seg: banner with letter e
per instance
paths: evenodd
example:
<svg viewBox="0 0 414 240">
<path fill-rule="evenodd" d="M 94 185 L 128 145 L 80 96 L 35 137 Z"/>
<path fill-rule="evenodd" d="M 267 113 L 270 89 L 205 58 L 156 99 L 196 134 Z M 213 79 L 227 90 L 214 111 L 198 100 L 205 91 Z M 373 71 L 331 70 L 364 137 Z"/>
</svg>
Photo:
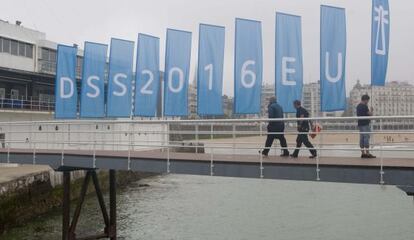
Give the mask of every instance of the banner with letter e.
<svg viewBox="0 0 414 240">
<path fill-rule="evenodd" d="M 77 48 L 72 46 L 58 45 L 57 50 L 57 60 L 56 75 L 55 94 L 56 98 L 55 105 L 55 119 L 72 119 L 77 118 L 77 104 L 78 96 L 77 92 L 76 75 Z"/>
<path fill-rule="evenodd" d="M 165 58 L 164 87 L 164 116 L 184 116 L 188 115 L 188 109 L 187 105 L 188 101 L 188 86 L 191 52 L 191 32 L 171 29 L 167 29 L 167 38 Z"/>
<path fill-rule="evenodd" d="M 202 24 L 199 25 L 199 46 L 197 80 L 197 111 L 200 116 L 211 115 L 223 115 L 222 96 L 223 73 L 224 53 L 225 27 Z"/>
<path fill-rule="evenodd" d="M 258 21 L 236 18 L 235 43 L 235 59 L 234 74 L 235 78 L 234 93 L 234 113 L 239 114 L 256 114 L 260 113 L 261 108 L 260 104 L 261 100 L 262 74 L 263 68 L 262 64 L 263 60 L 262 43 L 262 37 L 261 22 Z"/>
<path fill-rule="evenodd" d="M 80 117 L 91 118 L 101 118 L 105 116 L 105 101 L 104 97 L 105 93 L 105 82 L 104 84 L 107 53 L 108 46 L 103 44 L 89 42 L 85 42 L 85 45 L 83 65 L 82 83 L 81 90 L 81 96 Z"/>
<path fill-rule="evenodd" d="M 137 58 L 136 67 L 134 113 L 137 116 L 154 117 L 156 116 L 159 93 L 160 78 L 159 61 L 159 38 L 144 34 L 139 34 L 138 39 Z"/>
<path fill-rule="evenodd" d="M 388 56 L 390 32 L 390 12 L 389 7 L 388 0 L 372 0 L 372 14 L 371 37 L 371 86 L 385 86 L 388 62 Z"/>
<path fill-rule="evenodd" d="M 325 112 L 345 110 L 346 106 L 345 79 L 346 43 L 346 23 L 345 10 L 346 9 L 322 5 L 321 10 L 320 61 L 320 74 L 321 110 Z"/>
<path fill-rule="evenodd" d="M 293 101 L 302 99 L 303 77 L 302 41 L 301 30 L 301 17 L 293 15 L 281 13 L 276 13 L 276 62 L 275 60 L 276 66 L 275 76 L 276 82 L 276 95 L 278 102 L 283 108 L 285 113 L 291 113 L 296 111 L 293 105 Z"/>
<path fill-rule="evenodd" d="M 109 68 L 108 90 L 107 103 L 107 117 L 131 117 L 132 93 L 132 73 L 134 49 L 134 42 L 130 41 L 112 38 L 111 41 L 110 51 Z"/>
</svg>

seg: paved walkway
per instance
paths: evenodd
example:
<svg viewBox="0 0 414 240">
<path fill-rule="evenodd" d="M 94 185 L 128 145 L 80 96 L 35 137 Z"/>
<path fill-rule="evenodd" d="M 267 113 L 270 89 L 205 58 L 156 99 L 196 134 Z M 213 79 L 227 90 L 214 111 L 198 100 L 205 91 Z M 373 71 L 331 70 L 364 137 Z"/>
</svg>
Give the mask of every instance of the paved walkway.
<svg viewBox="0 0 414 240">
<path fill-rule="evenodd" d="M 52 169 L 48 166 L 42 165 L 25 165 L 5 164 L 0 164 L 0 184 L 14 180 L 24 176 L 30 175 L 42 172 L 51 170 Z"/>
</svg>

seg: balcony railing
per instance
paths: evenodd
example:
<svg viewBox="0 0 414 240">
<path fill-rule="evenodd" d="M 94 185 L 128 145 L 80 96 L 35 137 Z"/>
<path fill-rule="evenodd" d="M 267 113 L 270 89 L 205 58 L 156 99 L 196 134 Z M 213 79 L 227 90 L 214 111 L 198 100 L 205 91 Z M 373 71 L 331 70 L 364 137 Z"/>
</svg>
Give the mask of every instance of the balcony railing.
<svg viewBox="0 0 414 240">
<path fill-rule="evenodd" d="M 25 111 L 38 111 L 53 112 L 55 107 L 55 103 L 52 101 L 47 101 L 35 100 L 29 99 L 31 100 L 18 99 L 0 98 L 0 109 L 8 110 Z"/>
</svg>

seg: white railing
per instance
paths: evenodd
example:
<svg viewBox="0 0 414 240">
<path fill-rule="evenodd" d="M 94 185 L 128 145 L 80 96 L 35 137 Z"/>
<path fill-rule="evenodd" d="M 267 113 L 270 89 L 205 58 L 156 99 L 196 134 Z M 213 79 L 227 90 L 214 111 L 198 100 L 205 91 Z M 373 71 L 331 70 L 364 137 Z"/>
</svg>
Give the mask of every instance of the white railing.
<svg viewBox="0 0 414 240">
<path fill-rule="evenodd" d="M 55 107 L 55 103 L 52 101 L 46 101 L 30 99 L 20 99 L 4 98 L 0 98 L 0 109 L 4 110 L 8 110 L 29 111 L 38 111 L 53 112 Z"/>
</svg>

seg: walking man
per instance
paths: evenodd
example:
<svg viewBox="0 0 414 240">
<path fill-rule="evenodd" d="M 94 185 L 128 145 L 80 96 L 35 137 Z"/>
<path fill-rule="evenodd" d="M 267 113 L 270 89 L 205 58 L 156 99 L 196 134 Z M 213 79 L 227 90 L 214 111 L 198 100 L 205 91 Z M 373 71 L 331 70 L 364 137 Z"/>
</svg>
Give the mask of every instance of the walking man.
<svg viewBox="0 0 414 240">
<path fill-rule="evenodd" d="M 362 120 L 358 120 L 358 128 L 360 132 L 360 142 L 361 154 L 361 158 L 375 158 L 375 156 L 369 153 L 370 131 L 371 131 L 370 124 L 370 120 L 368 119 L 360 119 Z M 366 94 L 361 97 L 361 101 L 358 105 L 356 109 L 357 116 L 359 117 L 363 117 L 372 116 L 373 114 L 373 108 L 369 109 L 368 107 L 368 103 L 370 99 L 370 97 Z"/>
<path fill-rule="evenodd" d="M 299 151 L 303 143 L 307 148 L 308 148 L 311 154 L 310 158 L 314 158 L 317 156 L 317 152 L 312 144 L 309 140 L 308 137 L 308 133 L 310 129 L 310 124 L 309 120 L 298 120 L 297 123 L 297 129 L 299 133 L 298 134 L 296 141 L 296 148 L 291 157 L 296 158 L 298 157 Z M 301 102 L 299 100 L 295 100 L 293 104 L 297 112 L 296 113 L 296 118 L 309 118 L 309 114 L 307 110 L 301 106 Z"/>
<path fill-rule="evenodd" d="M 267 127 L 268 133 L 265 145 L 265 147 L 262 152 L 261 152 L 263 156 L 268 156 L 268 154 L 274 140 L 274 139 L 278 139 L 280 141 L 280 145 L 282 148 L 282 153 L 280 156 L 284 157 L 288 157 L 289 156 L 289 152 L 287 148 L 287 143 L 283 132 L 284 132 L 285 125 L 283 121 L 270 121 Z M 276 98 L 272 96 L 269 100 L 268 111 L 268 118 L 282 119 L 283 117 L 283 110 L 281 106 L 276 102 Z"/>
</svg>

